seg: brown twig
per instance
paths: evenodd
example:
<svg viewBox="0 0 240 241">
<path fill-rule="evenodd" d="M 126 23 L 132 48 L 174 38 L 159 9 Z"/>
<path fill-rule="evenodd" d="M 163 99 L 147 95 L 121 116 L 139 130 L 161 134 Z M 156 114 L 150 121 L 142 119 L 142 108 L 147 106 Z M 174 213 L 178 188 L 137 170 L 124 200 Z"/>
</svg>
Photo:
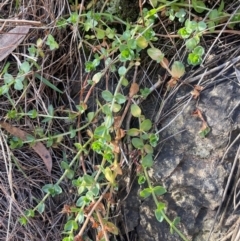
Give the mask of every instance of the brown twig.
<svg viewBox="0 0 240 241">
<path fill-rule="evenodd" d="M 86 227 L 92 215 L 92 214 L 96 208 L 103 198 L 105 194 L 106 194 L 110 187 L 110 184 L 108 184 L 104 191 L 97 201 L 94 205 L 90 212 L 89 212 L 85 221 L 83 225 L 82 226 L 81 230 L 79 232 L 75 237 L 74 240 L 77 240 L 81 238 L 85 229 L 86 229 Z"/>
<path fill-rule="evenodd" d="M 41 26 L 42 24 L 41 22 L 37 21 L 26 20 L 10 19 L 0 19 L 0 22 L 9 23 L 14 23 L 18 25 L 18 24 L 22 24 L 20 25 L 25 24 L 30 25 Z"/>
</svg>

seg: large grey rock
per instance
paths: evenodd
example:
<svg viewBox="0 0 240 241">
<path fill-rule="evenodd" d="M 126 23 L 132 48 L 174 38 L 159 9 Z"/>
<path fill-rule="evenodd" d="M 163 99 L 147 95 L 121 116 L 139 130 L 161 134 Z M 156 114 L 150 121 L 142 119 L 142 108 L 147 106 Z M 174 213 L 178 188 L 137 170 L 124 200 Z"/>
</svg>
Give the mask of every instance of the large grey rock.
<svg viewBox="0 0 240 241">
<path fill-rule="evenodd" d="M 227 80 L 202 92 L 199 100 L 192 99 L 184 109 L 180 107 L 161 122 L 162 127 L 167 125 L 178 113 L 182 112 L 169 127 L 164 130 L 161 134 L 161 140 L 167 139 L 158 148 L 161 150 L 152 169 L 149 173 L 155 185 L 164 185 L 167 189 L 169 193 L 162 197 L 162 201 L 166 203 L 168 207 L 168 214 L 173 219 L 177 214 L 181 219 L 181 224 L 180 228 L 190 240 L 201 241 L 207 240 L 210 230 L 213 224 L 215 215 L 220 204 L 227 178 L 231 168 L 231 163 L 235 154 L 234 147 L 222 163 L 221 162 L 225 149 L 229 142 L 231 133 L 237 135 L 240 131 L 240 106 L 238 106 L 240 99 L 240 88 L 236 79 L 232 80 Z M 137 229 L 140 240 L 169 241 L 179 241 L 181 237 L 169 234 L 169 228 L 165 222 L 159 224 L 154 217 L 154 211 L 155 205 L 151 199 L 146 199 L 140 207 L 140 223 Z M 199 132 L 203 122 L 198 118 L 191 115 L 197 107 L 201 111 L 211 130 L 205 139 L 199 136 Z M 189 93 L 189 88 L 183 86 L 178 92 L 169 105 L 169 107 L 175 103 L 176 99 Z M 211 235 L 210 241 L 214 241 L 221 237 L 221 233 L 219 229 Z"/>
</svg>

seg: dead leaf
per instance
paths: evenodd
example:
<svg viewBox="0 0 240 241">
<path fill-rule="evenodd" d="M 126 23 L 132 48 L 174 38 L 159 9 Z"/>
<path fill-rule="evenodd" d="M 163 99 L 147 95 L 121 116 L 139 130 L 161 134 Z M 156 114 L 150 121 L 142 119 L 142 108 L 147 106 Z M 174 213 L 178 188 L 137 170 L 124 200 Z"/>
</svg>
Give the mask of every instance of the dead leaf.
<svg viewBox="0 0 240 241">
<path fill-rule="evenodd" d="M 44 163 L 49 173 L 51 173 L 52 167 L 52 158 L 49 152 L 46 148 L 41 142 L 37 142 L 36 144 L 30 145 L 36 153 L 40 156 Z M 2 128 L 3 128 L 12 135 L 17 137 L 24 141 L 27 140 L 28 133 L 18 128 L 13 126 L 10 124 L 9 123 L 0 121 L 0 124 Z"/>
<path fill-rule="evenodd" d="M 175 87 L 178 81 L 174 78 L 171 78 L 170 82 L 169 80 L 167 84 L 168 86 L 168 87 L 172 88 Z"/>
<path fill-rule="evenodd" d="M 131 98 L 136 94 L 138 93 L 139 89 L 139 85 L 136 83 L 132 83 L 130 89 L 129 93 L 129 97 Z"/>
<path fill-rule="evenodd" d="M 205 121 L 201 112 L 199 109 L 196 109 L 192 114 L 193 116 L 198 117 L 204 122 L 205 122 Z"/>
<path fill-rule="evenodd" d="M 210 131 L 210 128 L 207 123 L 203 117 L 203 116 L 200 110 L 198 109 L 196 109 L 193 113 L 192 115 L 200 118 L 202 122 L 202 126 L 199 132 L 200 136 L 204 138 Z"/>
<path fill-rule="evenodd" d="M 118 174 L 116 175 L 122 175 L 122 170 L 119 163 L 115 160 L 113 164 L 111 166 L 111 170 L 116 174 L 114 175 Z"/>
<path fill-rule="evenodd" d="M 191 93 L 192 94 L 194 99 L 197 99 L 199 97 L 200 93 L 200 92 L 205 88 L 199 85 L 195 85 L 194 88 L 193 92 L 192 90 Z"/>
<path fill-rule="evenodd" d="M 0 61 L 4 60 L 7 56 L 13 52 L 13 50 L 17 48 L 18 46 L 23 40 L 28 33 L 31 26 L 29 25 L 25 25 L 23 26 L 18 26 L 11 30 L 7 33 L 3 34 L 2 38 L 1 36 L 0 47 Z"/>
<path fill-rule="evenodd" d="M 114 119 L 114 128 L 117 129 L 119 128 L 119 125 L 121 121 L 122 117 L 123 116 L 115 116 Z"/>
<path fill-rule="evenodd" d="M 199 97 L 200 93 L 199 91 L 194 88 L 194 90 L 190 92 L 193 96 L 194 99 L 197 99 Z"/>
<path fill-rule="evenodd" d="M 119 154 L 120 153 L 120 149 L 118 143 L 118 141 L 111 141 L 111 145 L 113 146 L 113 152 Z"/>
<path fill-rule="evenodd" d="M 108 221 L 104 222 L 104 229 L 109 232 L 115 235 L 118 235 L 118 228 L 111 222 Z"/>
<path fill-rule="evenodd" d="M 126 132 L 122 129 L 121 128 L 116 130 L 116 135 L 115 140 L 118 141 L 120 140 L 125 136 Z"/>
</svg>

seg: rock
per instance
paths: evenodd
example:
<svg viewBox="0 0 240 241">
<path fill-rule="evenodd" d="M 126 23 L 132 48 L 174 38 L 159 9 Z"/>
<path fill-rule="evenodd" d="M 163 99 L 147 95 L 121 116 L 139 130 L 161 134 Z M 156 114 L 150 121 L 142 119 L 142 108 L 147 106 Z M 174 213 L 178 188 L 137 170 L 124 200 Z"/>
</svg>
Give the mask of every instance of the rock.
<svg viewBox="0 0 240 241">
<path fill-rule="evenodd" d="M 240 131 L 240 113 L 238 104 L 240 100 L 240 88 L 236 80 L 228 80 L 205 90 L 201 93 L 199 101 L 192 99 L 184 110 L 180 106 L 177 111 L 173 112 L 160 123 L 164 128 L 178 113 L 182 112 L 169 127 L 162 132 L 160 138 L 165 141 L 158 147 L 160 151 L 152 169 L 148 172 L 155 185 L 163 185 L 168 190 L 167 194 L 162 196 L 162 201 L 166 203 L 168 207 L 168 213 L 172 221 L 176 215 L 181 218 L 181 223 L 180 228 L 190 240 L 199 241 L 207 240 L 210 230 L 214 222 L 214 218 L 221 201 L 227 178 L 231 169 L 231 164 L 236 153 L 236 148 L 232 149 L 223 162 L 221 160 L 228 144 L 231 132 L 236 136 Z M 180 237 L 176 235 L 171 235 L 169 231 L 169 227 L 166 222 L 158 223 L 154 217 L 154 213 L 155 205 L 151 197 L 143 202 L 140 208 L 140 224 L 137 229 L 139 240 L 158 241 L 179 241 Z M 200 110 L 205 120 L 208 124 L 211 130 L 205 139 L 199 136 L 199 132 L 202 126 L 201 119 L 191 115 L 197 108 Z M 189 93 L 189 88 L 183 86 L 173 100 L 169 105 L 170 108 L 178 98 Z M 216 230 L 208 241 L 214 241 L 221 237 L 221 230 Z"/>
</svg>

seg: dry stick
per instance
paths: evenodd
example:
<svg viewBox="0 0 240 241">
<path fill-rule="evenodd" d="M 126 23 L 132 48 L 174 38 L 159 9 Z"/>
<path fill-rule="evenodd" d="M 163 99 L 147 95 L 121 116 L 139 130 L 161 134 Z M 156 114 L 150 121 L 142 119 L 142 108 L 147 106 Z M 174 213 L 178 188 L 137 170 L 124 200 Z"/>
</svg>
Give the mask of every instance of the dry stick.
<svg viewBox="0 0 240 241">
<path fill-rule="evenodd" d="M 100 224 L 104 235 L 105 241 L 109 241 L 108 235 L 106 231 L 105 230 L 101 215 L 99 211 L 97 210 L 96 209 L 96 213 Z"/>
<path fill-rule="evenodd" d="M 110 184 L 108 184 L 104 191 L 97 201 L 94 205 L 90 212 L 89 212 L 85 221 L 81 229 L 77 235 L 75 236 L 76 240 L 77 238 L 81 238 L 86 227 L 92 215 L 92 214 L 96 208 L 103 198 L 105 194 L 106 194 L 110 187 Z"/>
<path fill-rule="evenodd" d="M 41 26 L 42 24 L 41 22 L 37 21 L 26 20 L 22 20 L 6 19 L 0 19 L 0 22 L 11 23 L 20 24 L 24 24 L 24 23 L 28 25 L 30 24 L 31 25 Z"/>
</svg>

